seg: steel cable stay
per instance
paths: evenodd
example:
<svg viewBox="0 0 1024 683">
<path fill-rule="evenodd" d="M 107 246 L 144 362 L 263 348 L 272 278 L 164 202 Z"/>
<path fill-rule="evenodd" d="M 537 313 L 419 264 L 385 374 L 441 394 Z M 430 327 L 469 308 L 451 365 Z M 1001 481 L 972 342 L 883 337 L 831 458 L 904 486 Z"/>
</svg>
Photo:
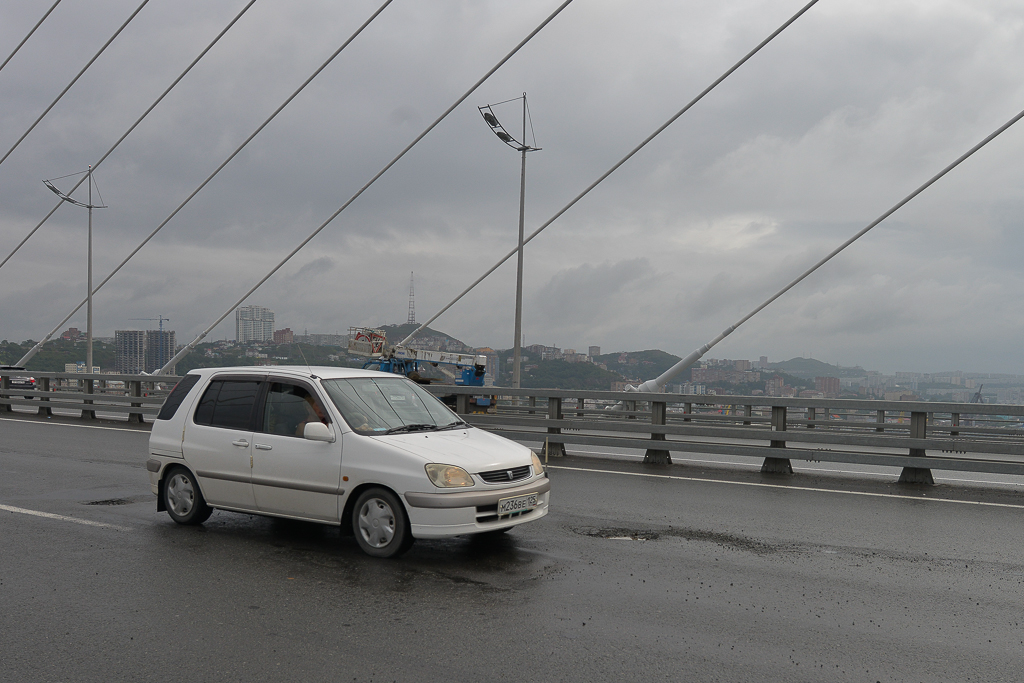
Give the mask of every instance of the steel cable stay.
<svg viewBox="0 0 1024 683">
<path fill-rule="evenodd" d="M 53 101 L 39 116 L 14 144 L 0 160 L 0 165 L 7 159 L 38 124 L 71 88 L 105 50 L 128 25 L 151 0 L 144 0 L 103 45 Z"/>
<path fill-rule="evenodd" d="M 4 61 L 0 66 L 1 71 L 11 60 L 45 20 L 54 10 L 61 1 L 62 0 L 56 0 L 53 4 L 44 14 L 28 33 L 14 49 L 12 52 Z"/>
<path fill-rule="evenodd" d="M 93 295 L 100 289 L 125 265 L 211 181 L 236 156 L 296 97 L 394 0 L 385 0 L 381 6 L 331 55 L 251 134 L 194 190 L 126 257 L 94 288 Z M 18 365 L 25 365 L 39 350 L 82 306 L 87 305 L 84 299 L 56 326 L 18 361 Z"/>
<path fill-rule="evenodd" d="M 322 223 L 278 264 L 252 287 L 214 322 L 183 348 L 155 374 L 164 374 L 188 353 L 237 307 L 243 302 L 349 206 L 367 189 L 381 177 L 474 92 L 492 75 L 570 4 L 573 0 L 565 0 L 543 21 L 505 56 L 500 60 L 433 122 L 365 184 L 336 211 Z"/>
<path fill-rule="evenodd" d="M 685 357 L 657 378 L 645 382 L 635 389 L 642 392 L 656 392 L 661 390 L 670 379 L 687 368 L 702 357 L 709 350 L 739 327 L 794 287 L 918 195 L 1024 117 L 1024 109 L 1016 115 L 897 203 L 873 221 L 820 260 L 814 265 L 714 338 Z"/>
<path fill-rule="evenodd" d="M 250 0 L 232 20 L 157 98 L 101 157 L 92 166 L 94 170 L 116 149 L 170 92 L 213 47 L 226 33 L 248 10 L 257 0 Z M 63 202 L 59 201 L 50 211 L 22 240 L 0 263 L 0 269 L 4 266 L 57 210 Z M 69 195 L 74 192 L 86 179 L 84 175 L 69 191 Z"/>
<path fill-rule="evenodd" d="M 532 240 L 648 144 L 740 67 L 817 3 L 820 0 L 811 0 L 778 28 L 719 77 L 651 134 L 544 223 L 523 240 L 524 245 Z M 507 254 L 431 318 L 420 325 L 397 345 L 404 346 L 415 336 L 443 314 L 509 259 L 518 253 L 518 247 Z"/>
</svg>

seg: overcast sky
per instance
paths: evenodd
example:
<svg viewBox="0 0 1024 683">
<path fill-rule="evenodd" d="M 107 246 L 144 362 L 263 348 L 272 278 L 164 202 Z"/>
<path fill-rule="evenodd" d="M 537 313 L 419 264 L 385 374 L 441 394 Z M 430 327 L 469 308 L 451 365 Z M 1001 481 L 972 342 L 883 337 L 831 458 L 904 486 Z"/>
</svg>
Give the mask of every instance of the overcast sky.
<svg viewBox="0 0 1024 683">
<path fill-rule="evenodd" d="M 1024 108 L 1024 3 L 993 0 L 823 0 L 526 248 L 525 342 L 609 351 L 659 348 L 682 356 L 711 338 Z M 406 322 L 410 271 L 415 271 L 417 319 L 429 317 L 515 245 L 519 202 L 519 155 L 492 136 L 476 107 L 527 93 L 539 151 L 527 157 L 526 230 L 539 226 L 802 6 L 805 0 L 646 1 L 577 0 L 247 301 L 274 309 L 278 328 L 343 333 L 352 325 Z M 505 2 L 397 0 L 95 297 L 96 334 L 151 325 L 129 319 L 168 316 L 181 344 L 193 338 L 344 202 L 556 7 L 556 0 Z M 801 356 L 882 370 L 1024 372 L 1024 225 L 1024 122 L 1020 123 L 726 339 L 708 356 L 780 360 Z M 95 173 L 106 208 L 94 213 L 97 282 L 161 221 L 378 7 L 377 1 L 260 0 Z M 0 260 L 57 201 L 40 180 L 83 170 L 97 159 L 244 5 L 244 0 L 153 0 L 0 168 Z M 0 155 L 16 141 L 141 0 L 64 0 L 0 74 Z M 86 211 L 65 205 L 0 272 L 0 339 L 40 339 L 85 296 Z M 512 346 L 515 276 L 514 258 L 433 325 L 473 345 Z M 5 0 L 0 7 L 0 59 L 5 58 L 51 4 L 50 0 Z M 495 109 L 509 129 L 522 125 L 516 103 Z M 210 337 L 234 338 L 233 314 Z M 85 329 L 84 309 L 69 324 Z"/>
</svg>

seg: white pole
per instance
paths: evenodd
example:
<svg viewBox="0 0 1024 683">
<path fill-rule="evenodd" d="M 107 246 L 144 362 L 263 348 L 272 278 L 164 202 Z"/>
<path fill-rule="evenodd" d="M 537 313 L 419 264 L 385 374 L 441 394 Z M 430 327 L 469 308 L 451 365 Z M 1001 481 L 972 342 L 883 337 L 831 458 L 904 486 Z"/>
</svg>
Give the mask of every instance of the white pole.
<svg viewBox="0 0 1024 683">
<path fill-rule="evenodd" d="M 93 253 L 92 220 L 93 207 L 92 202 L 92 166 L 90 165 L 87 172 L 89 185 L 88 198 L 88 241 L 87 292 L 87 346 L 86 373 L 92 373 L 93 369 L 93 307 L 92 296 L 93 274 Z"/>
</svg>

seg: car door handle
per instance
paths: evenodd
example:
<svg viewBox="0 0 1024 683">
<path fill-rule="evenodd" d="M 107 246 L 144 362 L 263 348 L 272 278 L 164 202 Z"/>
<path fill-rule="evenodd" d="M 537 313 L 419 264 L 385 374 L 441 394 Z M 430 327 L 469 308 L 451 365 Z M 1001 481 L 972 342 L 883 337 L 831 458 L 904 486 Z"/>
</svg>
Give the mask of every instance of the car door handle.
<svg viewBox="0 0 1024 683">
<path fill-rule="evenodd" d="M 258 450 L 264 450 L 268 451 L 272 450 L 272 446 L 270 445 L 258 444 L 254 444 L 254 448 Z"/>
<path fill-rule="evenodd" d="M 238 439 L 240 440 L 233 441 L 232 444 L 236 446 L 243 447 L 247 447 L 249 446 L 249 442 L 245 439 Z"/>
</svg>

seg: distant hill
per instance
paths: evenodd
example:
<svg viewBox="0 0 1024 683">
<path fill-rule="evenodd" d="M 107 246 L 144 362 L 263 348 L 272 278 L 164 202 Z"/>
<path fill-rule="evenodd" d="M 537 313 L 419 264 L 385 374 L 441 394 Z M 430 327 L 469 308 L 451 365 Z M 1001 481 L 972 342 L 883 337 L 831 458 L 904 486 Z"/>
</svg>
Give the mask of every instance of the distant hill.
<svg viewBox="0 0 1024 683">
<path fill-rule="evenodd" d="M 600 355 L 595 358 L 595 362 L 605 364 L 609 371 L 619 374 L 629 379 L 637 379 L 644 381 L 657 377 L 682 359 L 672 354 L 659 350 L 646 350 L 635 352 L 618 352 Z M 690 380 L 690 373 L 687 369 L 672 381 L 677 382 L 685 382 Z"/>
<path fill-rule="evenodd" d="M 86 341 L 83 339 L 77 342 L 60 339 L 55 339 L 46 345 L 27 363 L 27 369 L 46 372 L 64 372 L 66 363 L 84 362 L 86 358 Z M 34 346 L 35 342 L 30 339 L 19 344 L 3 340 L 0 344 L 0 365 L 13 365 Z M 115 361 L 114 345 L 93 340 L 93 363 L 105 371 L 113 368 Z"/>
<path fill-rule="evenodd" d="M 611 388 L 611 383 L 623 379 L 617 373 L 603 370 L 592 363 L 570 363 L 563 360 L 549 360 L 527 363 L 521 378 L 521 387 L 526 388 L 555 388 L 567 390 L 593 390 L 606 391 Z M 508 385 L 512 385 L 509 377 Z"/>
<path fill-rule="evenodd" d="M 768 371 L 782 372 L 805 379 L 812 379 L 816 377 L 863 377 L 866 373 L 862 367 L 844 367 L 830 364 L 810 358 L 794 358 L 787 361 L 769 364 Z"/>
<path fill-rule="evenodd" d="M 381 326 L 378 328 L 384 330 L 389 344 L 393 345 L 403 340 L 411 333 L 419 327 L 419 323 L 407 323 L 399 325 L 387 325 Z M 438 339 L 443 339 L 449 345 L 453 347 L 458 346 L 462 347 L 467 345 L 460 340 L 451 336 L 446 333 L 434 330 L 429 327 L 425 327 L 414 339 L 422 337 L 432 337 Z"/>
</svg>

